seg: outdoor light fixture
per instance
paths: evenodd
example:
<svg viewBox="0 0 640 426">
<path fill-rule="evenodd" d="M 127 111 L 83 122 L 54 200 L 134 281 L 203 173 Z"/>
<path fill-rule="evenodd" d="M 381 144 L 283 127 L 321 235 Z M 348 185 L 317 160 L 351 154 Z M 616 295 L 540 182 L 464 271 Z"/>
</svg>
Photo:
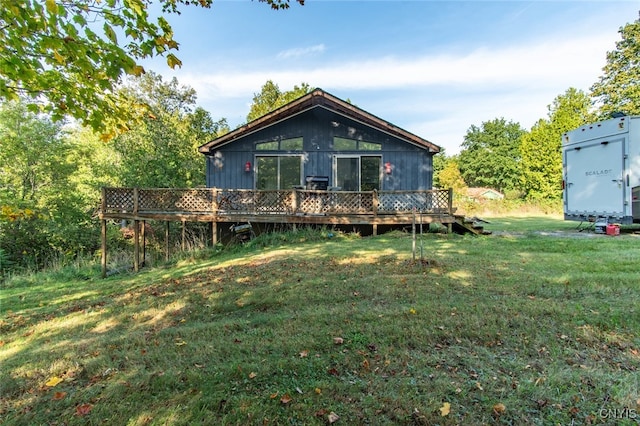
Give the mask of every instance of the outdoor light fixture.
<svg viewBox="0 0 640 426">
<path fill-rule="evenodd" d="M 251 172 L 252 168 L 252 165 L 250 161 L 248 161 L 245 163 L 244 170 L 246 172 Z"/>
<path fill-rule="evenodd" d="M 392 164 L 389 162 L 385 162 L 384 167 L 385 174 L 390 175 L 392 174 Z"/>
</svg>

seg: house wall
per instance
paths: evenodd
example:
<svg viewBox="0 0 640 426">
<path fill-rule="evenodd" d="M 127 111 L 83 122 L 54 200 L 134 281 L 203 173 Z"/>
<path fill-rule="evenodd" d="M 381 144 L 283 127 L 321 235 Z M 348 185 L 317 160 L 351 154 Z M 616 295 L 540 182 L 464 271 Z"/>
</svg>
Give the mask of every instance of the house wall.
<svg viewBox="0 0 640 426">
<path fill-rule="evenodd" d="M 283 151 L 255 151 L 255 144 L 274 140 L 303 137 L 303 152 L 289 152 L 303 155 L 303 176 L 330 176 L 329 186 L 335 186 L 332 170 L 334 155 L 381 155 L 383 164 L 389 162 L 392 166 L 391 174 L 383 174 L 382 190 L 419 190 L 432 188 L 432 154 L 428 150 L 406 142 L 369 126 L 360 123 L 320 107 L 316 107 L 220 147 L 212 155 L 207 157 L 207 186 L 229 189 L 254 189 L 254 172 L 245 172 L 245 164 L 249 161 L 254 168 L 256 155 L 283 154 Z M 333 147 L 334 136 L 382 144 L 382 151 L 335 151 Z"/>
</svg>

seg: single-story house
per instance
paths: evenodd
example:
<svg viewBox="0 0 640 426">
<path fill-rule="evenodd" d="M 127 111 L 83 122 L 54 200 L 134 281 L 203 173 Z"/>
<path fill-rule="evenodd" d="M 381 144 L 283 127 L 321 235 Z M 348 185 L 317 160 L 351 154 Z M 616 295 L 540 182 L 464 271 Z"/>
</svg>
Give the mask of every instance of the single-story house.
<svg viewBox="0 0 640 426">
<path fill-rule="evenodd" d="M 441 150 L 437 145 L 390 123 L 320 89 L 316 89 L 269 113 L 199 147 L 199 151 L 206 156 L 206 187 L 230 189 L 283 190 L 298 188 L 344 191 L 373 191 L 428 190 L 432 188 L 433 176 L 433 156 Z"/>
</svg>

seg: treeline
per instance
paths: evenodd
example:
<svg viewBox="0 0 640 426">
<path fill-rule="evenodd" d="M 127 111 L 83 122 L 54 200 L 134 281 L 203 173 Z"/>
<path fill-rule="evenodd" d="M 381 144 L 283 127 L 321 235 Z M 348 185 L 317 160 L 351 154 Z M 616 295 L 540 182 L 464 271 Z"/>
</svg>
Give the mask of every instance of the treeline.
<svg viewBox="0 0 640 426">
<path fill-rule="evenodd" d="M 78 257 L 95 255 L 100 237 L 96 217 L 102 186 L 171 187 L 193 187 L 205 184 L 204 160 L 196 147 L 230 130 L 225 119 L 214 120 L 208 112 L 197 106 L 195 90 L 179 84 L 176 79 L 167 82 L 151 72 L 129 79 L 118 88 L 119 110 L 127 113 L 117 119 L 116 131 L 104 134 L 93 131 L 114 126 L 91 126 L 94 130 L 74 122 L 53 121 L 51 115 L 41 114 L 32 103 L 18 100 L 5 101 L 0 108 L 0 277 L 10 271 L 24 268 L 39 269 L 55 262 L 64 264 Z M 590 94 L 571 88 L 556 98 L 549 107 L 548 115 L 526 130 L 518 124 L 501 117 L 471 126 L 464 137 L 459 155 L 438 154 L 435 161 L 435 186 L 452 187 L 456 193 L 463 193 L 465 187 L 489 187 L 505 193 L 511 199 L 552 200 L 561 198 L 561 134 L 586 122 L 607 117 L 614 111 L 640 115 L 640 94 L 637 89 L 640 78 L 640 19 L 620 29 L 622 38 L 608 55 L 603 75 L 592 87 Z M 258 117 L 308 92 L 310 87 L 306 82 L 285 92 L 269 80 L 254 97 L 247 120 Z M 122 243 L 122 236 L 113 232 L 111 246 Z"/>
<path fill-rule="evenodd" d="M 21 101 L 6 102 L 0 108 L 0 238 L 0 274 L 23 268 L 39 269 L 52 263 L 65 263 L 79 256 L 90 255 L 97 250 L 100 238 L 95 215 L 99 206 L 100 188 L 104 186 L 189 187 L 204 185 L 204 160 L 197 150 L 197 146 L 229 130 L 225 119 L 214 121 L 209 113 L 196 105 L 196 94 L 193 89 L 179 85 L 176 79 L 166 83 L 156 74 L 148 73 L 122 86 L 130 102 L 126 107 L 142 113 L 131 112 L 137 118 L 129 124 L 129 130 L 109 140 L 87 128 L 72 123 L 53 122 L 48 115 L 35 114 Z"/>
</svg>

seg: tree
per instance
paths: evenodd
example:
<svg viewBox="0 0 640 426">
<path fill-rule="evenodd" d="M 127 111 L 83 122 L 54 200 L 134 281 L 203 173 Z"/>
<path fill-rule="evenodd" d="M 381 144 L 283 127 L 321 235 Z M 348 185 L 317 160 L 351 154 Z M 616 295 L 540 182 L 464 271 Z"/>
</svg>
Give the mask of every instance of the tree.
<svg viewBox="0 0 640 426">
<path fill-rule="evenodd" d="M 448 160 L 439 174 L 439 187 L 445 189 L 452 188 L 455 196 L 457 196 L 465 194 L 467 186 L 461 174 L 458 166 L 458 162 L 456 158 L 450 158 Z"/>
<path fill-rule="evenodd" d="M 609 118 L 613 112 L 620 112 L 629 115 L 640 114 L 640 19 L 639 19 L 620 28 L 621 39 L 616 44 L 616 49 L 607 53 L 607 63 L 603 69 L 604 73 L 600 78 L 591 88 L 591 96 L 598 99 L 601 104 L 599 114 L 601 119 Z"/>
<path fill-rule="evenodd" d="M 562 95 L 555 98 L 552 105 L 548 106 L 548 118 L 539 120 L 532 128 L 530 132 L 523 135 L 520 147 L 522 159 L 522 186 L 528 199 L 559 199 L 562 195 L 561 183 L 562 179 L 562 161 L 561 142 L 562 134 L 579 126 L 591 120 L 590 108 L 591 104 L 589 97 L 583 92 L 574 88 L 570 88 Z"/>
<path fill-rule="evenodd" d="M 60 123 L 53 123 L 49 117 L 29 112 L 25 104 L 18 102 L 7 102 L 0 107 L 0 139 L 2 143 L 0 155 L 0 250 L 14 266 L 42 266 L 53 258 L 61 258 L 94 248 L 99 234 L 90 214 L 97 204 L 99 196 L 99 187 L 113 182 L 112 158 L 106 153 L 113 148 L 86 133 L 76 137 L 61 129 Z"/>
<path fill-rule="evenodd" d="M 16 100 L 20 97 L 28 98 L 30 111 L 47 111 L 55 120 L 70 115 L 97 130 L 105 130 L 109 125 L 124 128 L 126 122 L 119 119 L 132 111 L 120 107 L 122 102 L 116 89 L 124 75 L 141 76 L 145 71 L 138 61 L 157 55 L 166 57 L 167 65 L 173 68 L 182 64 L 174 52 L 180 47 L 165 16 L 180 13 L 180 7 L 192 5 L 209 8 L 214 0 L 159 0 L 159 17 L 154 22 L 151 17 L 156 11 L 151 0 L 26 0 L 18 2 L 4 2 L 0 10 L 0 100 Z M 258 0 L 270 5 L 274 9 L 285 9 L 289 7 L 289 0 Z M 301 5 L 305 0 L 296 0 Z"/>
<path fill-rule="evenodd" d="M 129 131 L 116 137 L 113 143 L 115 149 L 119 154 L 119 174 L 124 185 L 150 187 L 190 187 L 204 184 L 204 160 L 197 147 L 220 134 L 229 130 L 224 119 L 214 123 L 207 111 L 195 107 L 196 98 L 194 89 L 179 84 L 176 78 L 165 83 L 160 75 L 150 72 L 140 78 L 132 79 L 122 90 L 126 92 L 125 96 L 133 101 L 127 106 L 132 109 L 141 104 L 148 104 L 148 114 Z"/>
<path fill-rule="evenodd" d="M 520 125 L 511 121 L 508 122 L 503 118 L 485 122 L 479 127 L 472 125 L 467 132 L 461 145 L 463 149 L 459 156 L 459 168 L 466 184 L 471 187 L 489 187 L 503 192 L 509 190 L 517 190 L 520 185 L 520 139 L 524 132 Z"/>
<path fill-rule="evenodd" d="M 269 80 L 262 86 L 261 92 L 253 95 L 253 102 L 251 106 L 250 111 L 247 116 L 247 121 L 251 121 L 260 117 L 312 91 L 308 83 L 303 83 L 299 86 L 295 85 L 293 89 L 289 91 L 282 92 L 277 85 L 273 81 Z"/>
</svg>

